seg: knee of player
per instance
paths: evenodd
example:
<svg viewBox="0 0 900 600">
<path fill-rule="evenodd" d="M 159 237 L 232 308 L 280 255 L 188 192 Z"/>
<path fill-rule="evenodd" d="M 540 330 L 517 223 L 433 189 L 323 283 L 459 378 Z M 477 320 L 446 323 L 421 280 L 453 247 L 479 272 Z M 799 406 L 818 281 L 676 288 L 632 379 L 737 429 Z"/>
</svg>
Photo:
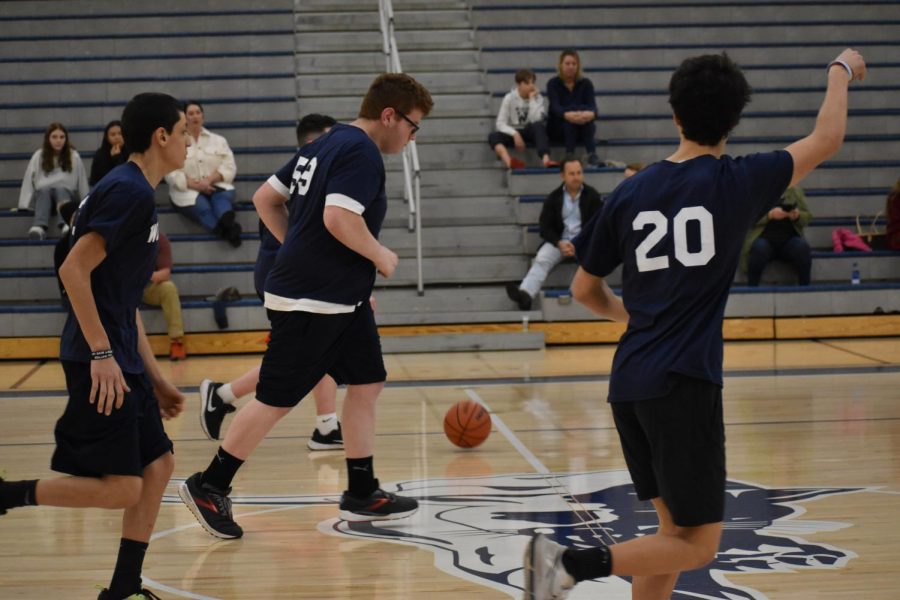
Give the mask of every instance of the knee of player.
<svg viewBox="0 0 900 600">
<path fill-rule="evenodd" d="M 176 285 L 172 280 L 167 280 L 160 283 L 161 290 L 165 293 L 171 293 L 178 294 L 178 290 Z"/>
<path fill-rule="evenodd" d="M 168 482 L 174 472 L 175 466 L 175 458 L 173 453 L 169 452 L 161 456 L 148 467 L 148 470 L 145 470 L 145 480 L 149 474 L 150 475 Z M 147 471 L 152 469 L 152 472 Z"/>
<path fill-rule="evenodd" d="M 692 552 L 693 564 L 689 569 L 697 569 L 705 566 L 715 560 L 718 551 L 719 543 L 719 538 L 715 536 L 715 539 L 705 537 L 698 540 L 692 540 Z"/>
<path fill-rule="evenodd" d="M 106 477 L 107 489 L 102 501 L 102 508 L 126 508 L 136 505 L 140 500 L 143 484 L 141 477 L 124 476 Z"/>
</svg>

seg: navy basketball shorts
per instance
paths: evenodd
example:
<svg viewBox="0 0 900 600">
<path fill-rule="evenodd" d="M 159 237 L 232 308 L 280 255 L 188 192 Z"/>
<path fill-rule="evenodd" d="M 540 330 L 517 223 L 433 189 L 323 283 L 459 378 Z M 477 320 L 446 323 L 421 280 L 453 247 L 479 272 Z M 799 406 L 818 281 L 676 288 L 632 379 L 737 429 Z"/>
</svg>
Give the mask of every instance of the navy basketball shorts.
<svg viewBox="0 0 900 600">
<path fill-rule="evenodd" d="M 675 524 L 684 528 L 723 521 L 724 513 L 726 470 L 725 465 L 725 442 L 721 388 L 714 383 L 670 372 L 670 389 L 668 395 L 658 398 L 628 402 L 612 402 L 613 415 L 628 468 L 640 501 L 661 497 L 671 513 Z"/>
<path fill-rule="evenodd" d="M 130 391 L 126 392 L 122 408 L 114 409 L 109 416 L 97 412 L 97 405 L 89 402 L 91 386 L 90 363 L 62 361 L 69 396 L 67 405 L 55 428 L 56 448 L 51 460 L 51 468 L 55 471 L 77 476 L 99 477 L 105 475 L 142 476 L 144 468 L 165 454 L 173 452 L 173 445 L 165 431 L 151 383 L 144 374 L 123 373 Z"/>
<path fill-rule="evenodd" d="M 340 385 L 360 385 L 384 382 L 387 376 L 383 361 L 379 335 L 370 304 L 366 300 L 351 313 L 322 314 L 299 311 L 267 311 L 271 324 L 271 339 L 263 358 L 255 397 L 264 404 L 276 407 L 293 408 L 311 391 L 324 375 L 328 374 Z"/>
</svg>

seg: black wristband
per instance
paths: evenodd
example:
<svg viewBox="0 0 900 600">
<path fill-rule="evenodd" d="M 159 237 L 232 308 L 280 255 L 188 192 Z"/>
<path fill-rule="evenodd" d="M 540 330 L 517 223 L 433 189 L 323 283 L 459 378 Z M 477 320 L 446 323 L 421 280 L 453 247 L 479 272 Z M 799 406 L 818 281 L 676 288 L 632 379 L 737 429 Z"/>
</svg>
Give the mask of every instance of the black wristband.
<svg viewBox="0 0 900 600">
<path fill-rule="evenodd" d="M 102 360 L 113 357 L 113 349 L 105 349 L 107 350 L 93 351 L 91 353 L 91 360 Z"/>
</svg>

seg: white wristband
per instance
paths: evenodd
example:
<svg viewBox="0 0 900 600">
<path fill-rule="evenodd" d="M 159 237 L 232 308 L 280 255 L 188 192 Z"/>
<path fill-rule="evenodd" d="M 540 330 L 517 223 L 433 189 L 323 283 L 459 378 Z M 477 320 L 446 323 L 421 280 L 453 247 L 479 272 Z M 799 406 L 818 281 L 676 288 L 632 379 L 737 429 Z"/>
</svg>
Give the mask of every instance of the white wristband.
<svg viewBox="0 0 900 600">
<path fill-rule="evenodd" d="M 852 69 L 848 63 L 839 59 L 837 59 L 830 62 L 826 68 L 826 72 L 830 71 L 831 67 L 838 64 L 842 66 L 847 70 L 850 80 L 852 81 L 854 77 L 854 74 Z"/>
</svg>

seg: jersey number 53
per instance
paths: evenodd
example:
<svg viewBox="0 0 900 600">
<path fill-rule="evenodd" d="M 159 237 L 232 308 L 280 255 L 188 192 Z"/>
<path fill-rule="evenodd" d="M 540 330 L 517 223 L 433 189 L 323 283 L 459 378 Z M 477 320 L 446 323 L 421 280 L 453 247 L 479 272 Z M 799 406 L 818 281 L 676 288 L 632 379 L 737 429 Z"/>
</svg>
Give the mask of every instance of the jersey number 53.
<svg viewBox="0 0 900 600">
<path fill-rule="evenodd" d="M 715 244 L 712 214 L 703 206 L 683 207 L 673 218 L 673 229 L 675 258 L 685 267 L 705 266 L 715 255 Z M 636 248 L 636 264 L 639 272 L 655 271 L 669 268 L 669 255 L 649 256 L 654 247 L 665 237 L 669 229 L 669 221 L 661 211 L 642 211 L 633 219 L 632 226 L 634 231 L 641 231 L 648 227 L 652 228 L 647 236 Z M 687 224 L 692 221 L 697 221 L 699 225 L 700 249 L 691 253 L 687 243 Z"/>
<path fill-rule="evenodd" d="M 301 195 L 305 195 L 308 190 L 317 165 L 317 157 L 309 159 L 303 156 L 299 156 L 292 177 L 292 184 L 289 193 L 292 197 L 295 190 Z"/>
</svg>

